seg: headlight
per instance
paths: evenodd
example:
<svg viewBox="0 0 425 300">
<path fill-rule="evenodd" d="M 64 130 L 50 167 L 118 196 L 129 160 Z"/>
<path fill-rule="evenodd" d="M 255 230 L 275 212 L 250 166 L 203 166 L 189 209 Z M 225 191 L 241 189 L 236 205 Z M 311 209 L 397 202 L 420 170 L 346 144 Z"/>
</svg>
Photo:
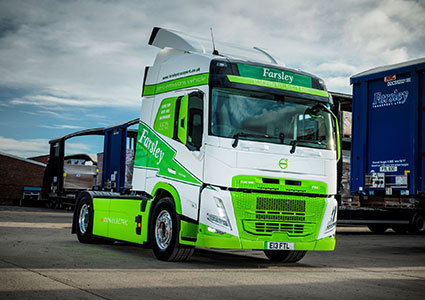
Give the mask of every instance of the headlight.
<svg viewBox="0 0 425 300">
<path fill-rule="evenodd" d="M 223 202 L 220 198 L 216 197 L 212 197 L 215 201 L 216 206 L 217 210 L 217 215 L 211 213 L 207 213 L 207 218 L 210 222 L 229 228 L 230 230 L 232 229 L 230 223 L 229 219 L 224 206 Z"/>
<path fill-rule="evenodd" d="M 335 229 L 337 222 L 337 209 L 338 208 L 334 207 L 327 223 L 325 233 L 329 232 Z"/>
</svg>

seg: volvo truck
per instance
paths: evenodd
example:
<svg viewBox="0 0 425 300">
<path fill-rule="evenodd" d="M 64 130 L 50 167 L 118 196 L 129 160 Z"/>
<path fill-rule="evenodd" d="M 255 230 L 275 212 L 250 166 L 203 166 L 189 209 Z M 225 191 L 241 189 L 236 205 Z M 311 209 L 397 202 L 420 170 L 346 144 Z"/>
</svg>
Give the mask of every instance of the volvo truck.
<svg viewBox="0 0 425 300">
<path fill-rule="evenodd" d="M 167 261 L 185 261 L 192 255 L 195 247 L 261 250 L 271 261 L 296 262 L 303 258 L 307 251 L 334 251 L 337 213 L 337 162 L 340 157 L 338 124 L 332 110 L 332 99 L 322 79 L 308 73 L 280 65 L 275 58 L 259 48 L 244 52 L 238 47 L 231 49 L 224 44 L 215 49 L 203 41 L 178 32 L 154 27 L 148 44 L 160 48 L 153 65 L 146 67 L 142 89 L 141 112 L 135 154 L 132 187 L 129 193 L 116 193 L 101 191 L 87 191 L 80 193 L 77 200 L 72 229 L 82 243 L 104 240 L 116 240 L 151 246 L 156 258 Z"/>
</svg>

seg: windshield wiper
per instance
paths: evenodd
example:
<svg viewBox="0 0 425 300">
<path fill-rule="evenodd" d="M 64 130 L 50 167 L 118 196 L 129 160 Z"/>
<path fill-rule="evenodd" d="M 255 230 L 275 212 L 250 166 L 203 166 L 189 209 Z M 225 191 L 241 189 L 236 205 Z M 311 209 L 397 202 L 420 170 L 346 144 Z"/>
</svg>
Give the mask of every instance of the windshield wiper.
<svg viewBox="0 0 425 300">
<path fill-rule="evenodd" d="M 291 154 L 295 153 L 295 148 L 296 150 L 297 143 L 307 143 L 320 145 L 324 145 L 325 144 L 320 141 L 308 140 L 295 139 L 297 140 L 292 140 L 290 143 L 291 146 L 292 144 L 292 147 L 290 151 Z"/>
<path fill-rule="evenodd" d="M 279 137 L 270 136 L 266 134 L 253 134 L 241 132 L 238 133 L 233 136 L 234 140 L 235 139 L 232 145 L 233 148 L 236 148 L 238 144 L 239 140 L 239 139 L 241 136 L 248 137 L 263 138 L 274 139 L 279 138 L 281 143 L 283 144 L 284 136 L 283 132 L 279 134 Z"/>
</svg>

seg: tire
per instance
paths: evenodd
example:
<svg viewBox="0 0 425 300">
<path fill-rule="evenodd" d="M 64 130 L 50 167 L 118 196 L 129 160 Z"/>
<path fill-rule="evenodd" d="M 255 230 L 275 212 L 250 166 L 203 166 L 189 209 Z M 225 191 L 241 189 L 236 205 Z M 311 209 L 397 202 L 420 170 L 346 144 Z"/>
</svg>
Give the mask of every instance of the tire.
<svg viewBox="0 0 425 300">
<path fill-rule="evenodd" d="M 267 256 L 269 260 L 275 262 L 294 263 L 299 261 L 306 255 L 307 251 L 301 251 L 293 250 L 295 251 L 273 250 L 264 250 L 265 255 Z"/>
<path fill-rule="evenodd" d="M 381 234 L 385 232 L 388 228 L 388 226 L 383 224 L 369 224 L 368 227 L 373 233 Z"/>
<path fill-rule="evenodd" d="M 166 197 L 159 200 L 153 210 L 152 216 L 149 229 L 151 245 L 155 256 L 162 261 L 185 261 L 189 259 L 194 251 L 194 246 L 183 245 L 179 243 L 180 222 L 177 217 L 174 204 L 171 198 Z"/>
<path fill-rule="evenodd" d="M 79 199 L 76 210 L 76 216 L 75 220 L 76 224 L 76 231 L 78 240 L 82 243 L 93 243 L 97 240 L 92 236 L 93 220 L 93 211 L 92 204 L 88 196 L 84 195 Z"/>
<path fill-rule="evenodd" d="M 400 234 L 404 234 L 407 233 L 408 229 L 409 229 L 408 225 L 394 225 L 391 227 L 396 233 Z"/>
<path fill-rule="evenodd" d="M 416 234 L 424 234 L 425 232 L 425 216 L 420 214 L 416 214 L 412 219 L 412 221 L 410 227 L 410 232 Z"/>
</svg>

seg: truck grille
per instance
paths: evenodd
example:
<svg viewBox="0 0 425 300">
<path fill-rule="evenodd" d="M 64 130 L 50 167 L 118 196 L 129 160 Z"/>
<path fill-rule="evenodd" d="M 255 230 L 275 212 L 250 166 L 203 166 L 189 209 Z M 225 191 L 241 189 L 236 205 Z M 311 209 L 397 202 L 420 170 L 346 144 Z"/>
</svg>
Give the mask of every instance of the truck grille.
<svg viewBox="0 0 425 300">
<path fill-rule="evenodd" d="M 266 236 L 275 233 L 285 233 L 294 237 L 305 237 L 314 234 L 320 225 L 325 203 L 324 199 L 318 198 L 311 198 L 303 196 L 273 195 L 260 194 L 262 196 L 241 192 L 233 194 L 235 209 L 242 221 L 243 228 L 247 233 Z"/>
<path fill-rule="evenodd" d="M 258 210 L 277 211 L 282 211 L 301 212 L 305 212 L 305 200 L 282 199 L 274 198 L 261 197 L 257 197 L 257 200 L 256 207 Z"/>
</svg>

